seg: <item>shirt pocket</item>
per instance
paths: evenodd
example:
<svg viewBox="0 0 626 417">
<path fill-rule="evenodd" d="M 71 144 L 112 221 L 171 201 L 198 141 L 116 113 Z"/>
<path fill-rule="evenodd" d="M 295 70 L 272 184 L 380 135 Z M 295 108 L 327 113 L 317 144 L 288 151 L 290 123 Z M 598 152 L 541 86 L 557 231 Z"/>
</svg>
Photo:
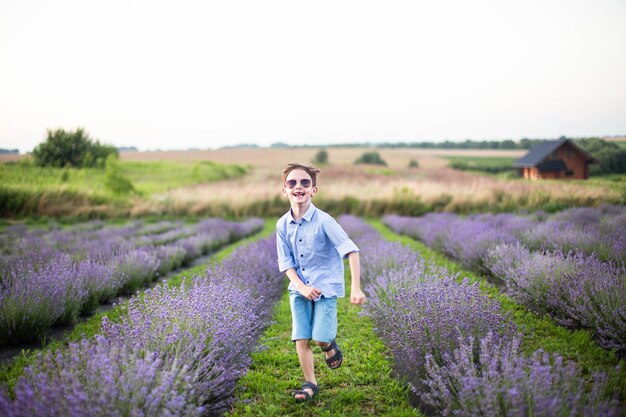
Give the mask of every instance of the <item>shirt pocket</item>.
<svg viewBox="0 0 626 417">
<path fill-rule="evenodd" d="M 321 233 L 311 234 L 306 236 L 306 246 L 308 250 L 316 252 L 324 251 L 327 244 L 327 240 L 325 234 Z"/>
</svg>

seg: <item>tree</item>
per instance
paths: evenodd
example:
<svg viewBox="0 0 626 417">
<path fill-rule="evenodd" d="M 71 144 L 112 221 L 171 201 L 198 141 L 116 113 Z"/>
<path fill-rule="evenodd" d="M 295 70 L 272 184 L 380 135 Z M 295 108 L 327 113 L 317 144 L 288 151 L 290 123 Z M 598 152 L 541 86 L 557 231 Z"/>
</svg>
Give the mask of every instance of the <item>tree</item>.
<svg viewBox="0 0 626 417">
<path fill-rule="evenodd" d="M 517 147 L 516 143 L 512 140 L 508 139 L 504 140 L 500 143 L 500 148 L 503 149 L 516 149 Z"/>
<path fill-rule="evenodd" d="M 626 173 L 626 150 L 619 147 L 617 144 L 603 140 L 599 138 L 588 138 L 577 140 L 576 143 L 598 160 L 598 164 L 591 165 L 590 170 L 593 174 Z"/>
<path fill-rule="evenodd" d="M 104 162 L 109 155 L 119 156 L 116 148 L 112 146 L 102 144 L 98 141 L 93 142 L 87 133 L 81 128 L 77 128 L 76 131 L 65 131 L 64 129 L 50 130 L 47 131 L 47 139 L 35 147 L 32 154 L 36 164 L 40 166 L 63 167 L 74 167 L 78 168 L 85 167 L 104 166 Z"/>
</svg>

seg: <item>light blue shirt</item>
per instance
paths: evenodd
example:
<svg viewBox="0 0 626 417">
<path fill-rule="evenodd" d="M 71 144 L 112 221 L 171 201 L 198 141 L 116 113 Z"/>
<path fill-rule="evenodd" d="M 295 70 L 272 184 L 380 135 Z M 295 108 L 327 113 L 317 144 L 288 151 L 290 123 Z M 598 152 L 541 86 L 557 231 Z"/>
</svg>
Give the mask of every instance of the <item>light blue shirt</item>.
<svg viewBox="0 0 626 417">
<path fill-rule="evenodd" d="M 283 272 L 293 267 L 304 284 L 319 289 L 324 297 L 345 297 L 343 260 L 350 252 L 359 252 L 358 248 L 333 217 L 311 204 L 303 217 L 299 222 L 295 221 L 290 210 L 276 222 L 277 247 L 279 270 Z M 290 282 L 289 290 L 296 291 L 295 286 Z"/>
</svg>

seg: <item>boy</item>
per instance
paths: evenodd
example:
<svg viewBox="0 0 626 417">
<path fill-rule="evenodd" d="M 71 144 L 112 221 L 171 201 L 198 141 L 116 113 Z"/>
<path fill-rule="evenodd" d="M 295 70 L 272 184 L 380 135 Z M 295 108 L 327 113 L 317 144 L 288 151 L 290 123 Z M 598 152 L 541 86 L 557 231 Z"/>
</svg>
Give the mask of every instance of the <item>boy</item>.
<svg viewBox="0 0 626 417">
<path fill-rule="evenodd" d="M 282 176 L 283 183 L 282 194 L 290 200 L 291 209 L 277 221 L 276 228 L 279 270 L 286 273 L 290 281 L 289 288 L 292 317 L 292 339 L 295 343 L 296 349 L 305 380 L 301 390 L 292 391 L 293 397 L 300 402 L 312 399 L 319 391 L 314 371 L 313 352 L 310 345 L 310 339 L 324 351 L 327 365 L 333 370 L 342 365 L 342 353 L 335 340 L 337 325 L 337 297 L 344 297 L 344 274 L 343 259 L 348 256 L 351 274 L 351 304 L 362 304 L 366 298 L 360 287 L 360 268 L 359 249 L 331 216 L 312 205 L 312 197 L 317 193 L 316 178 L 320 171 L 315 167 L 292 163 L 284 169 Z"/>
</svg>

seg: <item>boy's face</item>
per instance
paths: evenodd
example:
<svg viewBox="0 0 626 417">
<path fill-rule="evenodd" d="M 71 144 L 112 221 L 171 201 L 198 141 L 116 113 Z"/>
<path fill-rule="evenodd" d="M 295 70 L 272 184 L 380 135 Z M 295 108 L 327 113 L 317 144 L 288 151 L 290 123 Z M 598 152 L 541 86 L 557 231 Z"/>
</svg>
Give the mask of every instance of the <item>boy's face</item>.
<svg viewBox="0 0 626 417">
<path fill-rule="evenodd" d="M 310 176 L 306 171 L 298 169 L 293 169 L 288 175 L 282 189 L 282 194 L 288 197 L 292 205 L 306 205 L 310 203 L 312 198 L 317 192 L 317 187 L 312 185 L 312 180 Z"/>
</svg>

